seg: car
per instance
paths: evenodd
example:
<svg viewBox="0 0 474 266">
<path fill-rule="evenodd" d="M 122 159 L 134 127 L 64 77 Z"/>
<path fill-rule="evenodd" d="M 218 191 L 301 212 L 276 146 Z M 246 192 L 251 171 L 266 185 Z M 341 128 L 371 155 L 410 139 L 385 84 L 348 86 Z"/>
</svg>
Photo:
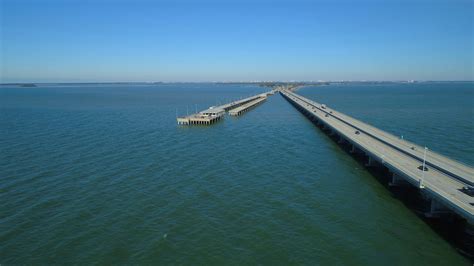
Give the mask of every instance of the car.
<svg viewBox="0 0 474 266">
<path fill-rule="evenodd" d="M 460 191 L 472 197 L 473 195 L 474 197 L 474 188 L 469 186 L 465 186 L 461 189 L 460 190 Z"/>
<path fill-rule="evenodd" d="M 360 133 L 360 131 L 356 130 L 355 133 L 357 135 L 361 134 Z"/>
<path fill-rule="evenodd" d="M 428 167 L 421 165 L 418 167 L 419 170 L 428 171 Z"/>
</svg>

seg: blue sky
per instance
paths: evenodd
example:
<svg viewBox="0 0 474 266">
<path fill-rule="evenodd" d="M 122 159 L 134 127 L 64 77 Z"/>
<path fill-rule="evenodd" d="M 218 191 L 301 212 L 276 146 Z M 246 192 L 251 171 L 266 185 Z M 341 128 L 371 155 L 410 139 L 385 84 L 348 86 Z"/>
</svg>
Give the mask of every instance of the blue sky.
<svg viewBox="0 0 474 266">
<path fill-rule="evenodd" d="M 48 0 L 1 0 L 0 82 L 77 82 L 100 81 L 238 81 L 263 80 L 473 80 L 474 44 L 473 28 L 474 0 L 441 0 L 291 1 L 176 1 Z"/>
</svg>

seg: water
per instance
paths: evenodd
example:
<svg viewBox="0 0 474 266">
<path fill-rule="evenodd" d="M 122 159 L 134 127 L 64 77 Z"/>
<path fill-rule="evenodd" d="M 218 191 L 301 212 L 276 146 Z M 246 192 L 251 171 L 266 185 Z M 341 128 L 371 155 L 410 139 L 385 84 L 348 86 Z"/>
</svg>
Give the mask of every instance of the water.
<svg viewBox="0 0 474 266">
<path fill-rule="evenodd" d="M 0 264 L 110 264 L 114 263 L 157 264 L 248 264 L 462 265 L 470 263 L 411 211 L 389 193 L 379 182 L 279 95 L 270 96 L 267 102 L 238 118 L 228 117 L 223 121 L 210 127 L 178 127 L 175 120 L 176 112 L 183 114 L 195 108 L 203 109 L 220 101 L 262 92 L 263 88 L 241 85 L 178 84 L 174 85 L 110 85 L 44 86 L 36 88 L 0 88 Z M 386 85 L 382 86 L 335 85 L 300 89 L 300 93 L 396 134 L 401 128 L 415 126 L 402 132 L 409 139 L 472 165 L 473 143 L 473 83 L 448 83 L 443 84 Z"/>
</svg>

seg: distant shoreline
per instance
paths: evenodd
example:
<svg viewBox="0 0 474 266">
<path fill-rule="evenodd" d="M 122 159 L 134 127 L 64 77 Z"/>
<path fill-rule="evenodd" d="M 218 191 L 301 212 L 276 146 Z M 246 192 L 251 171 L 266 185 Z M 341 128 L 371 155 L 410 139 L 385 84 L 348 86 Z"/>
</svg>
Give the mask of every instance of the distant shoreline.
<svg viewBox="0 0 474 266">
<path fill-rule="evenodd" d="M 39 86 L 60 85 L 156 85 L 189 84 L 207 84 L 230 85 L 253 85 L 265 87 L 271 87 L 283 84 L 298 84 L 308 86 L 328 85 L 335 84 L 341 85 L 348 84 L 365 84 L 369 85 L 374 84 L 402 84 L 437 83 L 473 83 L 474 81 L 416 81 L 412 80 L 410 81 L 319 81 L 315 82 L 311 81 L 310 82 L 300 81 L 291 81 L 287 82 L 279 81 L 269 82 L 271 81 L 253 82 L 66 82 L 48 83 L 44 82 L 32 83 L 0 83 L 0 86 L 11 86 L 23 88 L 34 88 Z"/>
</svg>

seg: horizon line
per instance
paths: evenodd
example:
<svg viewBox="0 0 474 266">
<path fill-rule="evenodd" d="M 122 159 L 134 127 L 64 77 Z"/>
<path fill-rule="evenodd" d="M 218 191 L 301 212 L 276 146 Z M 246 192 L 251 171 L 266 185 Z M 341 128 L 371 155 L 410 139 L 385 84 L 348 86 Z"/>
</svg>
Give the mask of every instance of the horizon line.
<svg viewBox="0 0 474 266">
<path fill-rule="evenodd" d="M 388 82 L 407 83 L 430 82 L 474 82 L 474 80 L 415 80 L 410 80 L 271 80 L 261 81 L 257 80 L 253 81 L 241 81 L 237 80 L 233 81 L 80 81 L 76 82 L 72 81 L 60 82 L 17 82 L 0 82 L 0 85 L 11 85 L 34 84 L 130 84 L 134 83 L 145 84 L 158 84 L 187 83 L 330 83 L 353 82 L 367 82 Z"/>
</svg>

